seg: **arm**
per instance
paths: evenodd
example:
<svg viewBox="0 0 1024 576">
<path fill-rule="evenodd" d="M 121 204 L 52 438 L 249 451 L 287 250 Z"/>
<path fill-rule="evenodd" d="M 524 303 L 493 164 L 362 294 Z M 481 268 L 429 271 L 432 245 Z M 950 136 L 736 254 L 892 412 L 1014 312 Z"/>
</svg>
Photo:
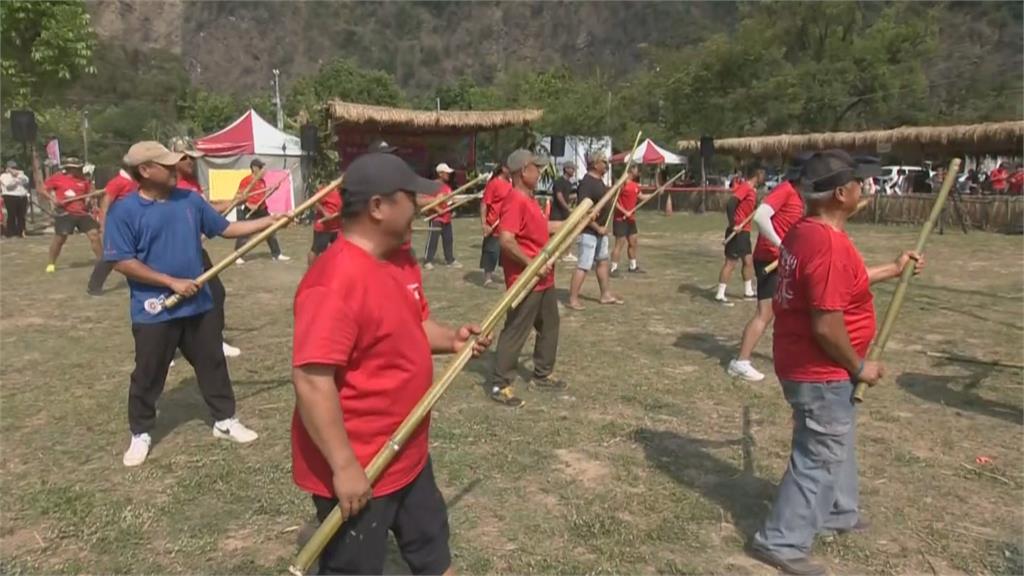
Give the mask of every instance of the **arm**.
<svg viewBox="0 0 1024 576">
<path fill-rule="evenodd" d="M 106 216 L 111 204 L 110 197 L 105 194 L 101 197 L 100 208 L 100 224 L 102 228 L 106 220 Z"/>
<path fill-rule="evenodd" d="M 311 364 L 293 368 L 292 375 L 298 413 L 306 430 L 332 470 L 334 490 L 344 519 L 350 517 L 360 510 L 371 498 L 372 490 L 368 480 L 352 449 L 344 425 L 344 419 L 335 382 L 336 366 Z"/>
<path fill-rule="evenodd" d="M 521 249 L 515 239 L 514 234 L 506 230 L 502 230 L 499 234 L 499 243 L 502 250 L 513 259 L 525 267 L 529 265 L 531 260 Z"/>
<path fill-rule="evenodd" d="M 199 286 L 191 279 L 180 279 L 156 271 L 137 259 L 133 258 L 116 262 L 113 268 L 129 279 L 152 286 L 165 287 L 182 296 L 188 297 L 193 295 L 199 290 Z"/>
<path fill-rule="evenodd" d="M 733 228 L 737 225 L 735 214 L 739 203 L 737 198 L 734 196 L 729 199 L 729 200 L 726 206 L 726 211 L 728 224 L 731 230 Z"/>
<path fill-rule="evenodd" d="M 760 235 L 765 236 L 774 246 L 780 246 L 782 241 L 775 231 L 771 222 L 771 218 L 775 212 L 773 208 L 764 201 L 755 211 L 753 221 L 757 227 Z"/>
<path fill-rule="evenodd" d="M 852 375 L 857 373 L 860 368 L 861 359 L 853 348 L 846 327 L 842 310 L 823 310 L 811 309 L 811 316 L 812 332 L 817 343 L 830 358 L 839 364 Z"/>
<path fill-rule="evenodd" d="M 874 284 L 874 283 L 884 281 L 901 276 L 903 270 L 908 263 L 914 261 L 914 275 L 920 274 L 923 269 L 925 264 L 923 255 L 913 251 L 905 251 L 891 263 L 868 268 L 869 283 Z"/>
<path fill-rule="evenodd" d="M 555 188 L 555 200 L 561 209 L 565 211 L 566 213 L 571 211 L 570 207 L 566 198 L 563 190 L 559 188 Z"/>
<path fill-rule="evenodd" d="M 548 230 L 549 234 L 554 233 L 560 230 L 564 226 L 566 221 L 548 221 Z"/>
<path fill-rule="evenodd" d="M 220 235 L 225 238 L 233 238 L 249 236 L 262 231 L 269 227 L 276 221 L 281 219 L 282 215 L 275 214 L 254 220 L 237 221 L 228 225 Z"/>
</svg>

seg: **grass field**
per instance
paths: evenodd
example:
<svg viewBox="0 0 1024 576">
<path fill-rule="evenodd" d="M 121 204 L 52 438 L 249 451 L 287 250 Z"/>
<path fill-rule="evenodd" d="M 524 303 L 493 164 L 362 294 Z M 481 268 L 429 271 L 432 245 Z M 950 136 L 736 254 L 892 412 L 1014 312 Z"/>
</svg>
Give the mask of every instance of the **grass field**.
<svg viewBox="0 0 1024 576">
<path fill-rule="evenodd" d="M 765 516 L 788 457 L 791 419 L 774 376 L 757 385 L 730 379 L 723 372 L 754 304 L 723 308 L 709 299 L 720 266 L 722 214 L 661 216 L 646 213 L 641 219 L 641 262 L 650 274 L 613 281 L 626 305 L 604 308 L 591 299 L 585 312 L 564 311 L 557 372 L 571 383 L 567 394 L 551 395 L 519 387 L 527 406 L 513 411 L 488 401 L 481 388 L 491 357 L 473 362 L 437 407 L 432 430 L 432 453 L 439 482 L 449 503 L 455 568 L 462 573 L 677 573 L 774 574 L 772 570 L 744 556 L 743 543 Z M 127 444 L 126 391 L 133 359 L 125 283 L 115 274 L 102 298 L 84 294 L 92 260 L 84 237 L 70 239 L 55 275 L 44 275 L 47 237 L 2 242 L 0 436 L 2 455 L 0 573 L 283 573 L 312 514 L 310 501 L 290 481 L 289 424 L 294 399 L 289 377 L 292 298 L 312 232 L 295 227 L 280 237 L 291 263 L 270 262 L 264 246 L 247 265 L 226 271 L 228 339 L 244 351 L 229 362 L 242 419 L 262 435 L 256 443 L 242 447 L 214 439 L 190 367 L 182 360 L 171 370 L 161 403 L 153 451 L 144 467 L 128 470 L 120 462 Z M 858 443 L 863 511 L 874 524 L 871 532 L 817 545 L 817 552 L 837 574 L 1024 573 L 1024 462 L 1022 444 L 1022 371 L 930 358 L 926 350 L 1022 362 L 1024 262 L 1020 237 L 947 231 L 929 244 L 929 270 L 915 282 L 888 351 L 889 376 L 861 408 Z M 477 224 L 457 220 L 456 244 L 465 269 L 424 272 L 434 317 L 451 323 L 479 321 L 501 292 L 479 286 Z M 914 228 L 854 226 L 850 232 L 869 262 L 887 261 L 917 238 Z M 754 364 L 770 374 L 771 340 L 767 336 L 759 346 Z M 879 316 L 889 302 L 892 284 L 875 287 Z M 209 243 L 215 260 L 231 251 L 228 241 Z M 557 278 L 564 293 L 570 272 L 567 264 Z M 597 296 L 592 276 L 584 291 Z M 738 276 L 729 293 L 741 290 Z"/>
</svg>

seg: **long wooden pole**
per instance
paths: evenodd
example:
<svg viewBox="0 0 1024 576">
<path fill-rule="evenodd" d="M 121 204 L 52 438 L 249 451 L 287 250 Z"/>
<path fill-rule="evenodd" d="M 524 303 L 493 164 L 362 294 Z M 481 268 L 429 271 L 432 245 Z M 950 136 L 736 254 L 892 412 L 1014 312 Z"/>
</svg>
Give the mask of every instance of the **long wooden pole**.
<svg viewBox="0 0 1024 576">
<path fill-rule="evenodd" d="M 908 262 L 904 267 L 898 284 L 886 312 L 877 336 L 870 349 L 867 356 L 867 361 L 878 361 L 881 357 L 891 333 L 907 292 L 910 281 L 914 273 L 914 264 Z M 956 176 L 959 171 L 961 163 L 961 159 L 955 158 L 950 162 L 944 182 L 934 203 L 928 219 L 923 226 L 919 234 L 915 248 L 916 252 L 923 253 L 928 238 L 937 221 L 941 215 L 945 203 L 956 181 Z M 858 403 L 863 402 L 868 385 L 863 382 L 856 384 L 854 395 L 854 401 Z"/>
<path fill-rule="evenodd" d="M 756 205 L 755 208 L 748 217 L 747 217 L 733 229 L 733 230 L 722 242 L 723 246 L 727 244 L 740 232 L 741 232 L 746 225 L 753 220 L 754 215 L 756 211 Z"/>
<path fill-rule="evenodd" d="M 449 200 L 453 197 L 465 191 L 479 183 L 481 181 L 486 179 L 491 175 L 485 172 L 448 194 L 443 195 L 433 200 L 420 208 L 420 213 L 425 214 Z"/>
<path fill-rule="evenodd" d="M 668 188 L 670 184 L 682 176 L 684 172 L 679 172 L 656 189 L 653 193 L 643 200 L 632 210 L 626 214 L 627 218 L 631 217 L 644 205 L 651 200 L 658 196 Z"/>
<path fill-rule="evenodd" d="M 473 200 L 482 198 L 482 194 L 474 194 L 465 196 L 450 205 L 443 210 L 435 213 L 424 218 L 425 221 L 429 222 L 438 217 L 451 212 L 463 205 Z"/>
<path fill-rule="evenodd" d="M 248 185 L 243 189 L 242 193 L 235 197 L 229 205 L 221 213 L 222 216 L 226 216 L 239 205 L 239 204 L 247 199 L 251 190 L 262 177 L 265 171 L 265 168 L 260 168 Z"/>
<path fill-rule="evenodd" d="M 454 357 L 441 377 L 432 385 L 391 437 L 381 448 L 364 470 L 371 485 L 376 481 L 419 426 L 423 420 L 471 358 L 478 336 L 472 336 L 459 353 Z M 555 255 L 552 247 L 561 237 L 560 232 L 551 237 L 542 250 L 530 263 L 516 281 L 504 294 L 498 303 L 488 314 L 480 325 L 482 335 L 490 335 L 511 307 L 513 301 L 528 290 L 531 280 L 535 280 L 540 271 Z M 335 506 L 300 551 L 289 570 L 292 575 L 301 576 L 306 573 L 345 520 L 339 507 Z M 570 215 L 565 224 L 582 222 L 587 216 L 592 203 L 591 199 L 584 199 Z M 571 225 L 562 229 L 572 229 Z"/>
<path fill-rule="evenodd" d="M 612 203 L 612 207 L 604 224 L 604 228 L 608 228 L 611 224 L 615 213 L 615 209 L 623 186 L 628 177 L 629 171 L 633 163 L 633 158 L 639 145 L 642 131 L 638 131 L 633 146 L 627 159 L 623 174 L 619 180 Z"/>
<path fill-rule="evenodd" d="M 248 219 L 264 205 L 267 201 L 281 186 L 286 178 L 288 178 L 291 176 L 286 176 L 277 182 L 270 190 L 266 192 L 264 196 L 258 204 L 247 213 L 246 219 Z"/>
<path fill-rule="evenodd" d="M 871 196 L 871 197 L 863 199 L 859 202 L 855 210 L 849 217 L 851 217 L 873 202 L 876 196 Z M 777 259 L 769 263 L 765 268 L 765 274 L 770 273 L 774 271 L 778 266 L 779 261 Z"/>
<path fill-rule="evenodd" d="M 342 184 L 344 176 L 341 176 L 322 189 L 267 228 L 255 235 L 247 242 L 194 280 L 200 287 L 236 262 L 240 258 L 271 236 L 275 232 L 287 225 L 299 215 L 312 207 L 330 192 Z M 154 299 L 146 302 L 146 310 L 152 314 L 158 313 L 162 310 L 172 308 L 182 301 L 183 297 L 175 293 L 161 299 Z"/>
</svg>

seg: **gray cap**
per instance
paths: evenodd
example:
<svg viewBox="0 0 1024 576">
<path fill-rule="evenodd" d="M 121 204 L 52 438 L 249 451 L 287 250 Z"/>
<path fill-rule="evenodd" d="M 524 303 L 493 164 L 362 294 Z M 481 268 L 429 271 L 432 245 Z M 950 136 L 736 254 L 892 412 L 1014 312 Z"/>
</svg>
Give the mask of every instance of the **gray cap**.
<svg viewBox="0 0 1024 576">
<path fill-rule="evenodd" d="M 801 175 L 802 191 L 809 194 L 818 194 L 831 191 L 856 179 L 863 179 L 880 176 L 880 166 L 877 160 L 873 158 L 855 159 L 843 150 L 827 150 L 814 154 L 803 163 Z"/>
<path fill-rule="evenodd" d="M 511 172 L 518 172 L 524 169 L 527 165 L 532 164 L 539 167 L 546 167 L 549 163 L 549 158 L 536 154 L 526 149 L 518 149 L 509 155 L 506 164 Z"/>
<path fill-rule="evenodd" d="M 602 150 L 595 150 L 588 153 L 586 159 L 588 166 L 592 166 L 598 162 L 603 161 L 607 162 L 608 158 L 607 153 Z"/>
<path fill-rule="evenodd" d="M 571 161 L 566 161 L 568 162 L 563 163 L 562 168 L 565 169 L 573 169 L 575 170 L 577 168 L 575 163 Z"/>
<path fill-rule="evenodd" d="M 343 199 L 346 201 L 354 199 L 367 199 L 375 195 L 386 196 L 402 191 L 420 194 L 434 194 L 441 185 L 437 182 L 420 177 L 400 158 L 391 154 L 379 153 L 369 153 L 359 157 L 350 164 L 345 174 L 343 186 Z"/>
</svg>

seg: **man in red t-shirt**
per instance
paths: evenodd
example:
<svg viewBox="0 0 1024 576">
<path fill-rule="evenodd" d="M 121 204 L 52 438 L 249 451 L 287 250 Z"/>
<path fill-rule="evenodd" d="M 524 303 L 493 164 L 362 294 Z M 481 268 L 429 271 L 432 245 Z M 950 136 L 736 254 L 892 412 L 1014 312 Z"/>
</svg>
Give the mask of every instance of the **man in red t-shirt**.
<svg viewBox="0 0 1024 576">
<path fill-rule="evenodd" d="M 732 189 L 733 194 L 727 205 L 726 211 L 728 224 L 724 237 L 729 238 L 738 227 L 743 226 L 725 245 L 724 253 L 725 259 L 720 274 L 715 300 L 726 305 L 731 305 L 725 295 L 728 283 L 737 261 L 742 263 L 741 273 L 744 281 L 744 299 L 751 299 L 755 297 L 753 286 L 754 273 L 750 237 L 751 225 L 747 218 L 755 211 L 757 190 L 764 182 L 764 170 L 752 164 L 744 170 L 744 178 L 734 178 Z"/>
<path fill-rule="evenodd" d="M 493 285 L 493 274 L 498 265 L 501 251 L 498 236 L 498 227 L 502 201 L 512 187 L 507 166 L 500 162 L 485 187 L 480 207 L 480 214 L 483 239 L 481 251 L 480 267 L 483 271 L 483 285 L 487 287 Z"/>
<path fill-rule="evenodd" d="M 454 257 L 454 243 L 451 206 L 451 201 L 442 203 L 432 210 L 437 215 L 430 221 L 424 260 L 424 268 L 428 270 L 433 269 L 439 238 L 443 246 L 445 261 L 448 266 L 454 268 L 462 268 L 461 264 Z M 432 200 L 451 195 L 452 191 L 450 187 L 451 177 L 454 171 L 445 163 L 440 163 L 435 167 L 436 181 L 439 186 L 437 192 L 428 198 Z"/>
<path fill-rule="evenodd" d="M 314 232 L 312 245 L 307 256 L 307 264 L 311 266 L 315 259 L 337 240 L 341 227 L 341 218 L 342 200 L 340 192 L 336 189 L 328 193 L 317 205 L 313 228 Z"/>
<path fill-rule="evenodd" d="M 775 369 L 792 412 L 794 427 L 788 468 L 778 488 L 771 514 L 751 542 L 753 556 L 789 574 L 826 574 L 826 568 L 808 557 L 816 534 L 825 533 L 839 534 L 868 529 L 859 509 L 857 469 L 854 446 L 856 409 L 852 397 L 857 381 L 873 385 L 884 375 L 881 363 L 864 360 L 875 331 L 875 314 L 870 284 L 900 276 L 904 266 L 913 265 L 918 273 L 924 264 L 919 254 L 904 251 L 894 262 L 868 269 L 845 231 L 848 218 L 855 212 L 862 193 L 862 182 L 881 173 L 877 164 L 859 163 L 842 150 L 832 150 L 815 154 L 804 163 L 802 183 L 809 214 L 790 229 L 781 246 L 778 283 L 773 302 L 775 312 L 774 347 Z"/>
<path fill-rule="evenodd" d="M 1014 172 L 1009 178 L 1009 189 L 1011 194 L 1018 196 L 1024 194 L 1024 166 L 1018 164 Z"/>
<path fill-rule="evenodd" d="M 554 286 L 554 268 L 549 263 L 540 273 L 540 280 L 529 295 L 516 308 L 509 310 L 497 346 L 490 395 L 493 400 L 510 407 L 521 407 L 524 402 L 515 395 L 511 384 L 516 374 L 520 352 L 532 329 L 537 331 L 533 357 L 534 365 L 531 382 L 540 389 L 555 391 L 564 390 L 566 383 L 552 376 L 557 354 L 559 323 L 558 301 Z M 506 288 L 511 287 L 548 241 L 550 232 L 556 231 L 563 225 L 563 221 L 548 221 L 533 195 L 543 169 L 550 161 L 523 148 L 510 154 L 506 163 L 512 177 L 512 186 L 501 204 L 499 238 Z"/>
<path fill-rule="evenodd" d="M 102 248 L 99 223 L 91 216 L 87 204 L 87 200 L 81 197 L 92 192 L 92 184 L 83 174 L 83 163 L 75 157 L 66 157 L 61 167 L 62 171 L 49 177 L 43 184 L 44 193 L 55 208 L 54 228 L 55 234 L 49 249 L 49 260 L 45 272 L 50 273 L 55 272 L 55 265 L 67 237 L 76 231 L 85 233 L 97 259 L 102 259 Z"/>
<path fill-rule="evenodd" d="M 992 189 L 995 194 L 1006 194 L 1008 187 L 1009 171 L 1005 163 L 1001 163 L 998 167 L 990 172 L 990 180 Z"/>
<path fill-rule="evenodd" d="M 364 469 L 381 449 L 391 450 L 389 439 L 431 386 L 433 378 L 432 353 L 459 352 L 480 329 L 474 325 L 451 329 L 429 319 L 415 263 L 409 266 L 408 245 L 417 211 L 415 195 L 435 192 L 436 184 L 417 176 L 400 157 L 373 152 L 355 159 L 345 174 L 342 237 L 313 263 L 298 287 L 294 302 L 293 380 L 297 400 L 291 427 L 293 478 L 298 487 L 311 494 L 319 520 L 323 521 L 337 505 L 346 523 L 329 541 L 320 558 L 321 573 L 378 574 L 383 572 L 389 530 L 396 534 L 399 549 L 414 574 L 447 574 L 451 568 L 446 507 L 434 478 L 428 450 L 429 415 L 419 426 L 371 487 Z M 479 355 L 489 342 L 485 337 L 476 341 L 474 352 Z"/>
<path fill-rule="evenodd" d="M 638 182 L 639 176 L 639 166 L 633 164 L 630 168 L 629 176 L 623 187 L 616 204 L 613 220 L 613 234 L 615 241 L 611 256 L 610 273 L 612 277 L 619 278 L 618 263 L 623 247 L 627 247 L 627 255 L 629 259 L 628 273 L 645 273 L 638 265 L 638 231 L 635 214 L 632 214 L 639 202 L 647 199 L 649 195 L 641 194 Z"/>
<path fill-rule="evenodd" d="M 263 177 L 265 164 L 258 158 L 254 158 L 250 164 L 251 174 L 242 179 L 238 187 L 238 194 L 243 193 L 248 187 L 249 191 L 245 198 L 245 202 L 236 209 L 236 217 L 238 221 L 261 218 L 270 215 L 269 210 L 264 200 L 267 194 L 267 184 Z M 274 261 L 287 261 L 291 258 L 283 254 L 275 234 L 271 234 L 266 240 Z M 246 237 L 236 239 L 235 250 L 241 248 L 250 238 Z M 240 257 L 235 263 L 242 264 L 246 262 Z M 255 184 L 249 187 L 255 180 Z"/>
<path fill-rule="evenodd" d="M 804 204 L 797 189 L 800 167 L 805 156 L 801 155 L 792 160 L 784 181 L 771 190 L 754 212 L 753 223 L 757 226 L 759 233 L 752 257 L 757 284 L 756 294 L 757 304 L 755 314 L 745 326 L 738 357 L 730 361 L 727 370 L 729 375 L 756 382 L 764 379 L 764 375 L 752 366 L 751 359 L 754 349 L 773 317 L 771 301 L 776 289 L 777 270 L 767 271 L 767 267 L 778 258 L 778 248 L 791 226 L 803 216 Z"/>
</svg>

